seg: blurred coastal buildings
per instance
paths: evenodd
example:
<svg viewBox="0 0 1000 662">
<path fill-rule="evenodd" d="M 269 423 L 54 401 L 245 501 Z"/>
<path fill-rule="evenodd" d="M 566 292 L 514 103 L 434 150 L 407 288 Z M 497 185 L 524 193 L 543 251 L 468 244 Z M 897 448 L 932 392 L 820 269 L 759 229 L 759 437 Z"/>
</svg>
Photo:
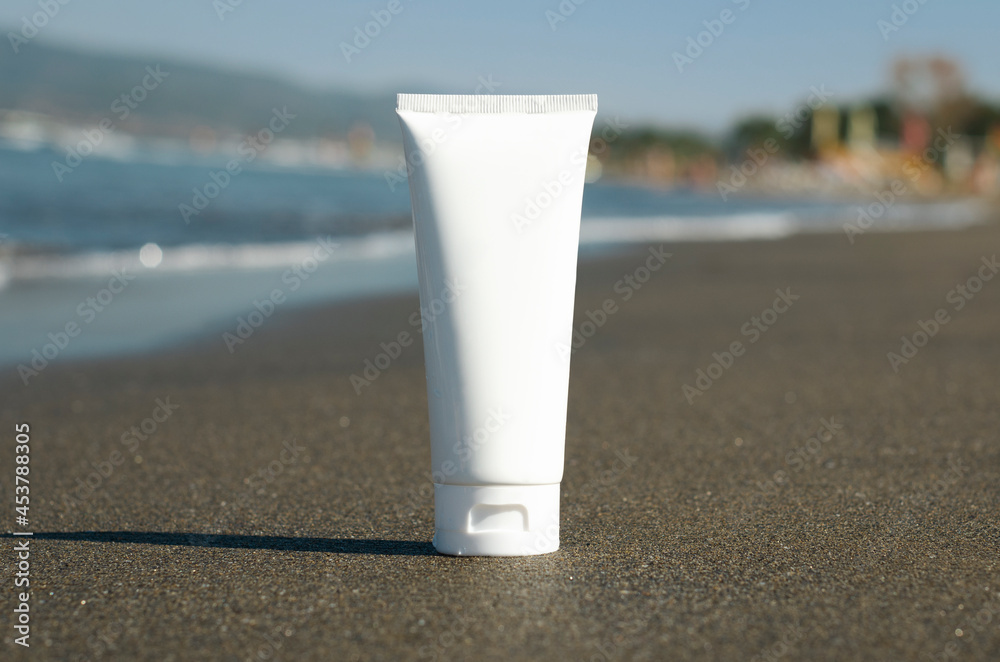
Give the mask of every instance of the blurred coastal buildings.
<svg viewBox="0 0 1000 662">
<path fill-rule="evenodd" d="M 746 192 L 769 194 L 812 192 L 852 195 L 891 190 L 897 196 L 1000 195 L 1000 108 L 967 92 L 958 63 L 943 56 L 901 59 L 892 64 L 889 90 L 880 98 L 839 105 L 821 88 L 814 88 L 803 102 L 781 117 L 751 117 L 740 122 L 720 141 L 688 132 L 646 130 L 627 133 L 602 156 L 602 172 L 665 187 L 683 186 L 718 191 L 723 198 Z"/>
<path fill-rule="evenodd" d="M 623 126 L 599 117 L 592 142 L 588 179 L 604 177 L 662 188 L 689 187 L 723 196 L 813 193 L 848 196 L 890 190 L 897 196 L 1000 195 L 1000 107 L 968 92 L 958 63 L 943 56 L 902 58 L 891 65 L 885 93 L 874 99 L 846 102 L 823 86 L 810 88 L 800 103 L 777 117 L 747 117 L 721 136 L 649 126 Z M 234 157 L 264 165 L 405 172 L 392 94 L 368 97 L 303 89 L 282 81 L 180 65 L 153 65 L 105 56 L 92 56 L 46 48 L 39 50 L 37 70 L 0 67 L 7 83 L 0 93 L 0 147 L 27 150 L 54 150 L 53 167 L 57 178 L 91 155 L 123 160 L 184 161 L 192 158 L 223 162 Z M 276 131 L 268 127 L 272 115 L 287 116 Z"/>
</svg>

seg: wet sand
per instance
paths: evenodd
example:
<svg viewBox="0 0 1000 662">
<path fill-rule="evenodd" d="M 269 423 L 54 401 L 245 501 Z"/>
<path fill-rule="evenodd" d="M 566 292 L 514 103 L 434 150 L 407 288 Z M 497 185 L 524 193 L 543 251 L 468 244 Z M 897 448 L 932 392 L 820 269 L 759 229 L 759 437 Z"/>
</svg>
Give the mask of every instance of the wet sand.
<svg viewBox="0 0 1000 662">
<path fill-rule="evenodd" d="M 13 423 L 31 424 L 31 650 L 13 645 L 14 554 L 0 556 L 7 596 L 2 622 L 6 659 L 237 660 L 264 659 L 333 660 L 696 660 L 997 660 L 1000 648 L 1000 279 L 968 283 L 1000 248 L 1000 225 L 957 232 L 890 234 L 803 236 L 772 242 L 674 244 L 662 269 L 645 274 L 646 248 L 634 249 L 581 267 L 576 323 L 583 341 L 573 357 L 560 552 L 533 558 L 452 558 L 435 555 L 422 346 L 414 342 L 359 394 L 349 379 L 411 324 L 416 295 L 276 314 L 230 355 L 221 336 L 150 356 L 51 365 L 25 388 L 10 370 L 0 380 L 6 447 L 0 489 L 13 495 Z M 616 308 L 600 325 L 585 323 L 609 298 Z M 939 309 L 945 311 L 932 338 L 920 337 Z"/>
</svg>

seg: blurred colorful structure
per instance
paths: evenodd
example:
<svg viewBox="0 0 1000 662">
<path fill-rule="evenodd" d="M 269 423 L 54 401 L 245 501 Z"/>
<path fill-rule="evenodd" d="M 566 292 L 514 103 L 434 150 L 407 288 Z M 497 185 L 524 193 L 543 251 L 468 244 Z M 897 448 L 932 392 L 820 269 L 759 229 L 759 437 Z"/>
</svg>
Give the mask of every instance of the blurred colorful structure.
<svg viewBox="0 0 1000 662">
<path fill-rule="evenodd" d="M 815 95 L 782 118 L 754 117 L 740 122 L 729 134 L 721 147 L 710 139 L 688 133 L 646 130 L 625 135 L 601 157 L 604 172 L 662 187 L 732 188 L 739 179 L 738 189 L 766 194 L 813 191 L 836 194 L 866 193 L 893 185 L 912 196 L 967 195 L 1000 195 L 1000 109 L 967 92 L 959 63 L 943 56 L 900 58 L 890 67 L 888 91 L 885 97 L 837 106 Z"/>
</svg>

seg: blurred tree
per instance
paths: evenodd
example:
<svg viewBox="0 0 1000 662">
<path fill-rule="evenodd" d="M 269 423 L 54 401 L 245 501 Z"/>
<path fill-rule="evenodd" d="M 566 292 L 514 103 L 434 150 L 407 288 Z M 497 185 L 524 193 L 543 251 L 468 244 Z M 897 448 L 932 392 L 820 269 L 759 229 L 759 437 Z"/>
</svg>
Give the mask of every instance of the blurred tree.
<svg viewBox="0 0 1000 662">
<path fill-rule="evenodd" d="M 877 97 L 870 102 L 871 107 L 875 113 L 876 119 L 876 136 L 881 141 L 898 142 L 901 130 L 901 117 L 896 103 L 889 97 Z"/>
<path fill-rule="evenodd" d="M 761 146 L 767 139 L 774 139 L 778 144 L 780 157 L 795 160 L 811 156 L 810 137 L 813 110 L 807 106 L 802 106 L 804 116 L 790 114 L 781 120 L 765 116 L 753 116 L 740 121 L 727 135 L 724 142 L 725 151 L 728 158 L 738 160 L 745 158 L 746 150 Z"/>
<path fill-rule="evenodd" d="M 973 104 L 970 108 L 962 128 L 964 134 L 976 137 L 984 137 L 990 134 L 996 127 L 1000 127 L 1000 106 L 994 106 L 980 100 L 973 100 Z"/>
<path fill-rule="evenodd" d="M 738 122 L 727 136 L 724 143 L 726 155 L 731 159 L 742 159 L 747 149 L 761 146 L 769 139 L 773 140 L 780 145 L 785 142 L 785 137 L 777 127 L 777 121 L 774 117 L 760 116 L 752 116 Z"/>
<path fill-rule="evenodd" d="M 626 131 L 613 141 L 608 143 L 608 149 L 598 156 L 607 173 L 629 176 L 669 184 L 678 179 L 687 180 L 694 164 L 700 164 L 703 170 L 706 158 L 714 161 L 719 158 L 719 149 L 715 143 L 703 135 L 694 131 L 674 130 L 648 127 Z"/>
</svg>

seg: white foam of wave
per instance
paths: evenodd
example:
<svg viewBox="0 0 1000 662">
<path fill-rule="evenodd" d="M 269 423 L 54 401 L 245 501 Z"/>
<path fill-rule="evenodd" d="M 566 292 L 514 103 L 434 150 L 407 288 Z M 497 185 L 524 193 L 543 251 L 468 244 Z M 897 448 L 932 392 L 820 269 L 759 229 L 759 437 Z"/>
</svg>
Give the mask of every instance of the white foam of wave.
<svg viewBox="0 0 1000 662">
<path fill-rule="evenodd" d="M 791 213 L 753 213 L 706 217 L 674 217 L 596 218 L 585 219 L 581 227 L 581 244 L 591 244 L 635 243 L 661 241 L 722 240 L 775 239 L 790 235 L 799 229 L 801 223 Z"/>
<path fill-rule="evenodd" d="M 150 251 L 148 244 L 141 249 L 110 251 L 98 251 L 73 255 L 12 255 L 0 260 L 0 289 L 6 281 L 26 279 L 99 277 L 124 269 L 132 273 L 153 272 L 182 272 L 271 269 L 295 266 L 315 257 L 320 241 L 301 241 L 273 244 L 211 245 L 201 244 L 159 248 L 158 261 L 150 261 L 147 256 L 146 263 L 156 266 L 145 266 L 141 257 L 141 250 Z M 356 260 L 366 261 L 404 255 L 413 251 L 413 235 L 408 230 L 354 238 L 334 237 L 328 239 L 337 246 L 327 260 L 333 261 Z"/>
<path fill-rule="evenodd" d="M 150 244 L 131 250 L 101 251 L 64 255 L 42 255 L 12 254 L 0 258 L 0 289 L 13 280 L 57 278 L 103 277 L 119 269 L 133 273 L 154 272 L 185 272 L 281 268 L 294 266 L 313 256 L 318 246 L 316 240 L 266 244 L 200 244 L 166 247 Z M 582 226 L 581 243 L 592 245 L 657 241 L 769 238 L 786 236 L 795 230 L 795 219 L 790 215 L 747 214 L 712 218 L 698 217 L 662 217 L 585 219 Z M 338 245 L 330 260 L 378 260 L 408 254 L 414 251 L 412 231 L 401 230 L 350 238 L 336 237 L 330 239 Z"/>
<path fill-rule="evenodd" d="M 152 245 L 125 251 L 109 251 L 55 256 L 49 255 L 0 254 L 0 289 L 18 279 L 105 277 L 115 270 L 128 269 L 131 273 L 154 272 L 183 272 L 281 268 L 294 266 L 313 256 L 317 246 L 316 240 L 273 244 L 211 245 L 198 244 L 163 248 Z M 793 212 L 764 212 L 709 216 L 606 217 L 582 219 L 581 244 L 588 246 L 675 241 L 707 241 L 776 239 L 802 232 L 841 232 L 844 223 L 855 222 L 858 207 L 845 207 L 810 219 Z M 984 207 L 966 200 L 926 204 L 898 205 L 890 209 L 885 219 L 872 224 L 868 232 L 962 227 L 981 222 L 985 219 Z M 331 239 L 339 245 L 330 259 L 334 261 L 349 260 L 370 261 L 412 254 L 414 247 L 412 231 L 400 230 L 357 237 Z M 147 251 L 145 263 L 141 257 L 141 250 Z"/>
<path fill-rule="evenodd" d="M 859 211 L 867 204 L 846 204 L 835 208 L 805 212 L 784 211 L 743 213 L 713 216 L 681 216 L 584 218 L 581 229 L 581 243 L 588 245 L 634 243 L 658 241 L 723 241 L 728 240 L 777 239 L 798 233 L 813 232 L 842 232 L 845 223 L 857 223 Z M 989 212 L 986 205 L 974 198 L 935 202 L 901 203 L 892 206 L 866 228 L 866 232 L 882 232 L 963 228 L 984 222 Z"/>
<path fill-rule="evenodd" d="M 901 230 L 931 228 L 954 229 L 968 226 L 984 222 L 990 210 L 981 199 L 959 199 L 946 201 L 896 205 L 888 210 L 886 216 L 897 222 L 899 227 L 885 229 L 890 230 L 897 229 Z M 879 229 L 877 222 L 872 224 L 875 231 Z M 855 208 L 854 220 L 857 220 L 857 208 Z"/>
</svg>

